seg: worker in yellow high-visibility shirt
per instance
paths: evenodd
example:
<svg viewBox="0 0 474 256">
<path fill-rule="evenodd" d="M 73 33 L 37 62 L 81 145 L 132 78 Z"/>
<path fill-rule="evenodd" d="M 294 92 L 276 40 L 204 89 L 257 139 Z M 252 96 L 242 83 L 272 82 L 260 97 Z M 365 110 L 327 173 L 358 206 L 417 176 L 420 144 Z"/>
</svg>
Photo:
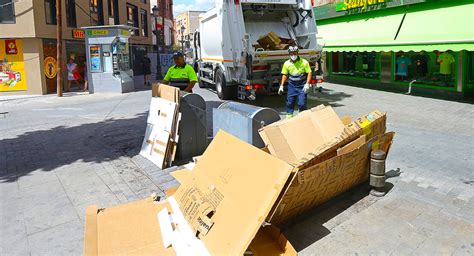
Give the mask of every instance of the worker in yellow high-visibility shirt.
<svg viewBox="0 0 474 256">
<path fill-rule="evenodd" d="M 184 62 L 184 55 L 180 52 L 173 53 L 173 57 L 175 64 L 169 68 L 163 81 L 164 84 L 168 84 L 172 86 L 177 87 L 181 90 L 188 92 L 192 92 L 193 87 L 198 80 L 197 76 L 192 66 Z"/>
<path fill-rule="evenodd" d="M 284 90 L 284 85 L 288 80 L 288 89 L 286 105 L 287 118 L 293 117 L 294 109 L 297 101 L 299 112 L 306 110 L 307 94 L 311 86 L 310 84 L 312 73 L 310 65 L 308 61 L 300 57 L 298 53 L 298 46 L 290 46 L 288 50 L 290 59 L 286 61 L 283 65 L 281 73 L 282 73 L 282 77 L 279 89 L 277 94 L 282 94 Z"/>
</svg>

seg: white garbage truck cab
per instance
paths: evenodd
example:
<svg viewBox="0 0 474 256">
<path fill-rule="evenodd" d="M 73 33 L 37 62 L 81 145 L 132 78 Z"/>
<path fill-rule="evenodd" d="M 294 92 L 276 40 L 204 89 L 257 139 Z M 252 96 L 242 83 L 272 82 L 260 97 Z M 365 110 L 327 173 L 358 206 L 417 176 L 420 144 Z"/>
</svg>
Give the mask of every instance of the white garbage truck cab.
<svg viewBox="0 0 474 256">
<path fill-rule="evenodd" d="M 215 88 L 220 99 L 255 99 L 257 94 L 275 94 L 278 90 L 282 65 L 289 57 L 287 49 L 291 45 L 299 45 L 299 55 L 310 62 L 313 70 L 320 57 L 321 49 L 317 42 L 316 35 L 317 30 L 312 8 L 311 0 L 217 0 L 214 8 L 200 16 L 199 28 L 194 35 L 194 66 L 197 71 L 201 88 L 208 87 Z M 312 84 L 317 83 L 316 72 L 313 72 Z"/>
</svg>

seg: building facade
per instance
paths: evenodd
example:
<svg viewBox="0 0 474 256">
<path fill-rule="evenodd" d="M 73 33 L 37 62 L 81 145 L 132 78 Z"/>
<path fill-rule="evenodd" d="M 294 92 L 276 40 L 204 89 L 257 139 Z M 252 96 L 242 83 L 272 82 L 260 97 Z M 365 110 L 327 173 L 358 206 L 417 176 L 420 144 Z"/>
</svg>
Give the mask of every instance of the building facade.
<svg viewBox="0 0 474 256">
<path fill-rule="evenodd" d="M 174 43 L 174 37 L 173 0 L 150 0 L 150 13 L 154 14 L 153 13 L 153 8 L 155 8 L 157 15 L 152 17 L 152 26 L 155 32 L 158 33 L 158 37 L 153 37 L 153 44 L 163 48 L 162 52 L 163 51 L 171 50 Z"/>
<path fill-rule="evenodd" d="M 176 16 L 174 24 L 175 36 L 175 41 L 181 50 L 183 47 L 185 52 L 186 51 L 191 48 L 191 44 L 193 43 L 193 35 L 195 31 L 199 28 L 199 15 L 205 12 L 202 11 L 187 11 Z"/>
<path fill-rule="evenodd" d="M 17 1 L 13 0 L 0 0 L 0 80 L 0 94 L 44 94 L 56 92 L 57 67 L 56 56 L 56 0 L 46 0 L 42 1 L 32 0 Z M 62 0 L 62 24 L 63 28 L 62 57 L 63 61 L 62 74 L 66 83 L 66 63 L 68 59 L 72 58 L 82 73 L 86 61 L 84 37 L 84 32 L 80 27 L 107 25 L 128 25 L 138 28 L 131 32 L 133 36 L 130 41 L 130 49 L 132 53 L 132 65 L 137 74 L 141 72 L 140 63 L 141 58 L 152 46 L 152 38 L 150 4 L 147 0 Z"/>
<path fill-rule="evenodd" d="M 387 86 L 401 90 L 408 90 L 411 84 L 413 89 L 435 94 L 462 96 L 472 96 L 474 92 L 474 25 L 474 1 L 456 0 L 391 0 L 357 1 L 347 0 L 343 1 L 325 0 L 315 3 L 314 11 L 318 27 L 318 39 L 325 52 L 325 67 L 328 80 L 343 83 L 357 85 Z"/>
</svg>

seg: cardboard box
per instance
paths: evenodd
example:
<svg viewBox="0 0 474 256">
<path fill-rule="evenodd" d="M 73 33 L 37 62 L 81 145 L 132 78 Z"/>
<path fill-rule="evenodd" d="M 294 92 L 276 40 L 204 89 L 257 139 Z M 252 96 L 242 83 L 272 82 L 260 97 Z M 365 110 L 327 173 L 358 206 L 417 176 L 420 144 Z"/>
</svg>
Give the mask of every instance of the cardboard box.
<svg viewBox="0 0 474 256">
<path fill-rule="evenodd" d="M 257 40 L 257 41 L 259 45 L 263 47 L 265 50 L 274 48 L 280 44 L 281 42 L 281 40 L 277 34 L 273 32 L 271 32 L 261 37 Z"/>
<path fill-rule="evenodd" d="M 368 165 L 371 149 L 376 147 L 388 152 L 394 136 L 393 132 L 378 135 L 357 148 L 345 154 L 333 157 L 323 162 L 299 171 L 292 177 L 288 187 L 275 206 L 267 220 L 273 224 L 278 224 L 289 220 L 307 211 L 364 182 L 368 179 L 369 173 Z M 378 146 L 373 147 L 374 143 Z"/>
<path fill-rule="evenodd" d="M 152 86 L 152 97 L 158 97 L 175 103 L 179 104 L 180 95 L 180 91 L 179 88 L 159 83 L 153 83 Z"/>
<path fill-rule="evenodd" d="M 261 227 L 293 171 L 292 166 L 220 130 L 192 171 L 181 171 L 174 174 L 181 184 L 172 196 L 161 202 L 148 199 L 106 209 L 99 209 L 95 206 L 88 207 L 86 216 L 85 245 L 84 251 L 86 255 L 123 254 L 151 255 L 241 255 L 249 251 L 256 255 L 269 255 L 268 252 L 279 252 L 275 255 L 296 255 L 295 251 L 278 230 Z M 252 164 L 241 159 L 252 159 Z"/>
<path fill-rule="evenodd" d="M 269 152 L 295 167 L 294 171 L 267 219 L 267 221 L 276 224 L 283 222 L 310 209 L 315 207 L 339 194 L 364 181 L 368 178 L 367 165 L 371 146 L 378 143 L 382 146 L 390 145 L 393 137 L 393 133 L 385 134 L 385 114 L 375 111 L 352 122 L 347 117 L 339 118 L 330 106 L 319 106 L 310 110 L 305 111 L 293 118 L 280 121 L 263 128 L 259 132 L 266 145 Z"/>
</svg>

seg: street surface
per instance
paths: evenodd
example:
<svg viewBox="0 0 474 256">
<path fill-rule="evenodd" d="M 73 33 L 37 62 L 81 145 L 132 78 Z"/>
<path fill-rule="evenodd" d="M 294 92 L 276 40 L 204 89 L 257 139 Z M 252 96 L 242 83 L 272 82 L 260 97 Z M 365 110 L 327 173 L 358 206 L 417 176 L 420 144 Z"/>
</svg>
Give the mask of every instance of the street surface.
<svg viewBox="0 0 474 256">
<path fill-rule="evenodd" d="M 0 255 L 78 255 L 82 253 L 85 209 L 88 205 L 96 204 L 100 207 L 108 207 L 144 198 L 153 193 L 164 196 L 163 191 L 178 184 L 168 173 L 174 169 L 161 171 L 150 162 L 138 155 L 145 129 L 151 91 L 143 90 L 121 95 L 90 95 L 82 93 L 71 93 L 60 99 L 52 95 L 33 97 L 0 97 Z M 472 104 L 412 96 L 326 83 L 323 94 L 317 93 L 310 96 L 310 107 L 322 104 L 330 104 L 340 116 L 347 115 L 357 117 L 376 109 L 388 112 L 387 130 L 397 133 L 387 161 L 388 182 L 394 186 L 384 198 L 369 196 L 366 186 L 360 186 L 296 219 L 282 227 L 287 237 L 301 255 L 387 255 L 474 255 L 474 127 L 474 108 Z M 284 116 L 284 96 L 261 99 L 254 104 L 275 108 Z M 208 103 L 208 118 L 212 116 L 212 106 L 217 107 L 220 101 L 213 92 L 195 87 L 195 92 L 201 94 Z"/>
</svg>

